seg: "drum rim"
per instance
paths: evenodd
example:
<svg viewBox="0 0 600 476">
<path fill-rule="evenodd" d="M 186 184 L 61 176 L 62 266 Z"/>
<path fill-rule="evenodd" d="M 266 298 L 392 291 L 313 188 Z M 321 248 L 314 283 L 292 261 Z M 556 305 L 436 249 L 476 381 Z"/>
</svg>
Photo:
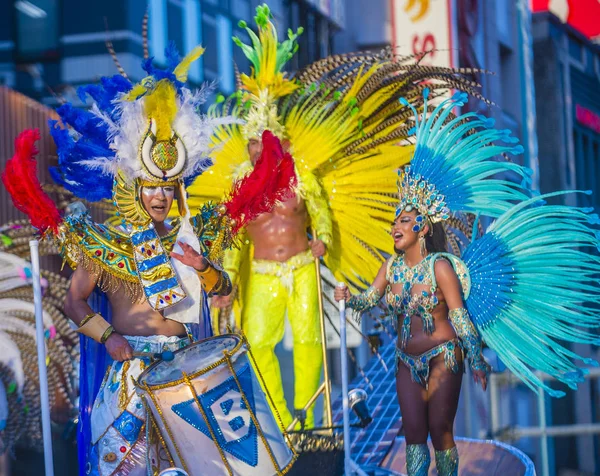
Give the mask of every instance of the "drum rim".
<svg viewBox="0 0 600 476">
<path fill-rule="evenodd" d="M 228 359 L 225 355 L 221 358 L 208 366 L 189 374 L 181 373 L 186 376 L 167 383 L 150 385 L 146 382 L 141 383 L 145 373 L 149 373 L 163 361 L 158 360 L 146 368 L 135 381 L 136 386 L 147 391 L 159 390 L 183 384 L 188 379 L 193 379 L 211 371 L 226 363 Z M 230 356 L 238 352 L 246 342 L 245 337 L 239 334 L 232 333 L 217 335 L 200 340 L 192 343 L 188 346 L 173 352 L 175 354 L 179 353 L 199 344 L 227 337 L 237 339 L 238 341 L 234 348 L 230 351 L 226 351 Z"/>
</svg>

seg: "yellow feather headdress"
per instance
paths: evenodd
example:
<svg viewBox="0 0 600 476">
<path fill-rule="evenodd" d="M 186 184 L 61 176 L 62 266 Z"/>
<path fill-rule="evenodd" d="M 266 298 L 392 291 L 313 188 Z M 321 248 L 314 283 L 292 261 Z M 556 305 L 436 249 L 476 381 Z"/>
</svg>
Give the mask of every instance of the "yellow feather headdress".
<svg viewBox="0 0 600 476">
<path fill-rule="evenodd" d="M 260 137 L 264 130 L 269 130 L 281 138 L 286 133 L 277 112 L 277 100 L 294 92 L 299 86 L 294 80 L 287 77 L 286 73 L 282 72 L 283 67 L 298 49 L 296 39 L 303 31 L 302 27 L 298 29 L 296 33 L 288 29 L 288 39 L 282 43 L 278 42 L 276 29 L 271 20 L 272 16 L 268 5 L 257 6 L 255 20 L 258 30 L 258 36 L 247 25 L 245 21 L 240 21 L 239 26 L 246 29 L 252 41 L 252 46 L 244 44 L 239 38 L 234 37 L 234 41 L 241 49 L 252 64 L 250 77 L 243 73 L 240 77 L 242 85 L 241 98 L 244 104 L 246 124 L 243 128 L 244 138 Z"/>
</svg>

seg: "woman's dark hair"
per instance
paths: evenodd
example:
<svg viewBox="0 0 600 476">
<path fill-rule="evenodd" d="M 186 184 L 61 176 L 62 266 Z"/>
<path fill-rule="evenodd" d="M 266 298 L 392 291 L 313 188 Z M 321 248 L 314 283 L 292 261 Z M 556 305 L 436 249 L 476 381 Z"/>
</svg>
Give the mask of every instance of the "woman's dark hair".
<svg viewBox="0 0 600 476">
<path fill-rule="evenodd" d="M 439 222 L 432 225 L 431 224 L 429 232 L 425 236 L 426 246 L 428 253 L 447 252 L 447 240 L 445 231 L 443 223 Z"/>
</svg>

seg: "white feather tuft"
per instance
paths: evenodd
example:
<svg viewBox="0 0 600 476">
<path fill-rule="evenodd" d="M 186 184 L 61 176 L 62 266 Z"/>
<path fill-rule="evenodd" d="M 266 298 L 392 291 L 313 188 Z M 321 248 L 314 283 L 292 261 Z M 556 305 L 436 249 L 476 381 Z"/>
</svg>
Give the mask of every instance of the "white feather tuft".
<svg viewBox="0 0 600 476">
<path fill-rule="evenodd" d="M 111 129 L 111 139 L 110 148 L 114 151 L 117 158 L 118 167 L 123 173 L 127 179 L 132 180 L 144 175 L 141 161 L 138 155 L 141 142 L 147 130 L 147 119 L 143 107 L 143 101 L 120 101 L 117 106 L 117 110 L 120 117 L 117 128 L 114 132 Z"/>
<path fill-rule="evenodd" d="M 118 162 L 112 158 L 102 157 L 95 157 L 95 158 L 79 161 L 79 164 L 91 170 L 99 170 L 103 174 L 107 175 L 116 176 L 119 168 Z"/>
</svg>

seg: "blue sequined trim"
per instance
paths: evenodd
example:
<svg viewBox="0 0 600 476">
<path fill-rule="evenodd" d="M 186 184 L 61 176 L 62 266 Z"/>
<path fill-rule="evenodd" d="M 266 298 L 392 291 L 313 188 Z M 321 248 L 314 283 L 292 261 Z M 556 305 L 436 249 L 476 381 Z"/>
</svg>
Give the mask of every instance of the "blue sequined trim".
<svg viewBox="0 0 600 476">
<path fill-rule="evenodd" d="M 229 421 L 229 424 L 233 431 L 237 431 L 245 425 L 244 419 L 240 416 L 236 416 L 233 420 Z"/>
<path fill-rule="evenodd" d="M 230 399 L 220 404 L 223 412 L 226 415 L 228 415 L 232 408 L 234 403 L 232 399 Z"/>
<path fill-rule="evenodd" d="M 125 411 L 114 421 L 113 426 L 123 437 L 129 444 L 133 444 L 138 439 L 141 429 L 143 425 L 143 421 L 138 418 L 134 415 L 127 411 Z"/>
<path fill-rule="evenodd" d="M 157 234 L 153 228 L 149 228 L 151 229 L 146 229 L 140 232 L 131 234 L 131 240 L 134 245 L 138 245 L 142 243 L 156 238 Z"/>
<path fill-rule="evenodd" d="M 148 297 L 162 292 L 168 289 L 174 288 L 178 286 L 179 284 L 176 278 L 169 278 L 171 279 L 164 280 L 153 284 L 144 288 L 145 293 Z"/>
<path fill-rule="evenodd" d="M 143 272 L 154 267 L 161 265 L 167 262 L 169 260 L 165 254 L 161 254 L 137 263 L 138 271 Z"/>
<path fill-rule="evenodd" d="M 455 353 L 456 347 L 461 348 L 460 343 L 458 339 L 453 339 L 437 346 L 419 355 L 413 355 L 405 353 L 399 349 L 396 349 L 396 372 L 400 361 L 410 369 L 412 380 L 427 388 L 429 376 L 430 362 L 433 358 L 443 354 L 446 368 L 454 373 L 458 373 L 460 369 Z"/>
</svg>

